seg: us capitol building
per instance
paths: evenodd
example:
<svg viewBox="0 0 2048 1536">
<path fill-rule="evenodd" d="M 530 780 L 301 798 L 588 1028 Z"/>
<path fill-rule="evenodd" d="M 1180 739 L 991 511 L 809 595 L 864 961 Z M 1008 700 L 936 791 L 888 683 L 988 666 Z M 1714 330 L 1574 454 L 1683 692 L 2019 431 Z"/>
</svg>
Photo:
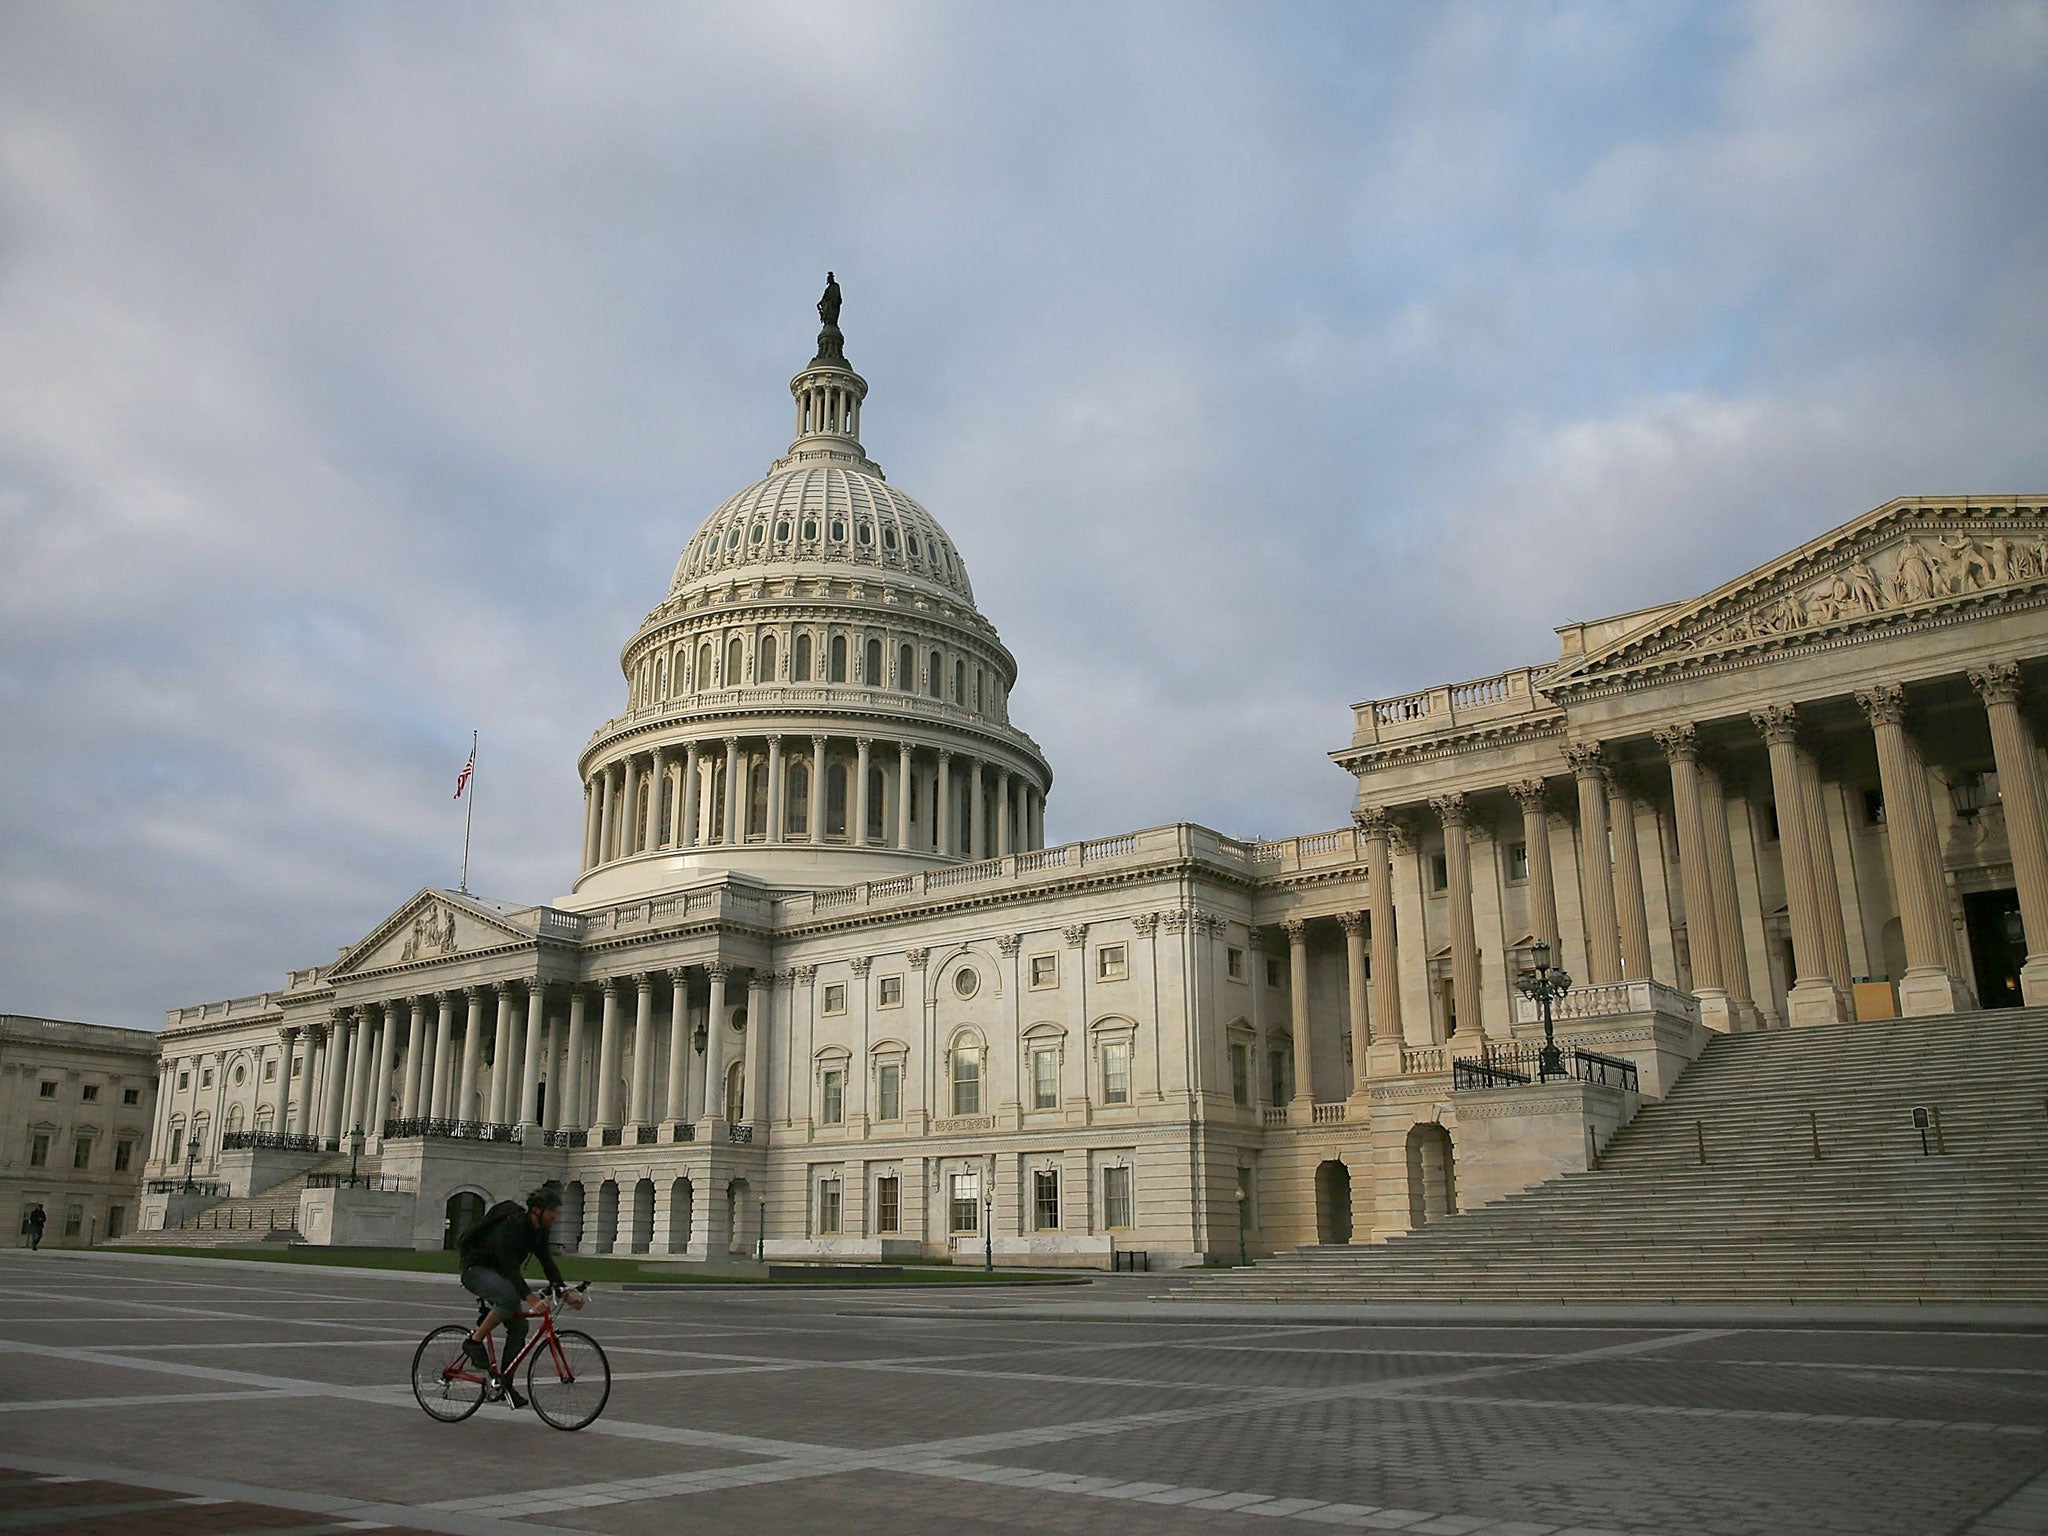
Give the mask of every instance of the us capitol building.
<svg viewBox="0 0 2048 1536">
<path fill-rule="evenodd" d="M 165 1027 L 142 1225 L 173 1223 L 213 1199 L 174 1187 L 188 1167 L 242 1196 L 360 1147 L 387 1188 L 337 1190 L 301 1224 L 309 1241 L 438 1245 L 480 1205 L 554 1176 L 568 1186 L 560 1236 L 585 1251 L 684 1256 L 983 1257 L 1005 1263 L 1174 1265 L 1312 1242 L 1374 1241 L 1588 1163 L 1644 1097 L 1661 1097 L 1710 1034 L 2048 1001 L 2048 863 L 2040 752 L 2024 699 L 2048 670 L 2048 496 L 1950 496 L 1894 500 L 1703 596 L 1562 627 L 1555 660 L 1356 706 L 1351 739 L 1331 755 L 1359 784 L 1353 825 L 1256 844 L 1184 823 L 1047 847 L 1043 814 L 1052 768 L 1008 711 L 1018 666 L 976 604 L 961 554 L 930 512 L 887 480 L 861 444 L 867 384 L 848 364 L 829 285 L 816 357 L 793 379 L 796 438 L 765 476 L 711 513 L 623 652 L 624 706 L 582 748 L 581 868 L 567 896 L 537 904 L 422 889 L 332 963 L 289 972 L 278 991 L 172 1010 Z M 1516 984 L 1543 947 L 1575 980 L 1554 1011 L 1568 1076 L 1530 1083 L 1543 1024 Z"/>
</svg>

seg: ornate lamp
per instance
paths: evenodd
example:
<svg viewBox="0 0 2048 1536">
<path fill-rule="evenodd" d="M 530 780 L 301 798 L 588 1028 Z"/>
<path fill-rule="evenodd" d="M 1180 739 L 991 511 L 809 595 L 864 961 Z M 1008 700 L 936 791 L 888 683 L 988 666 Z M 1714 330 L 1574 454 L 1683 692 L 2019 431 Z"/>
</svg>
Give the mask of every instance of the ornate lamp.
<svg viewBox="0 0 2048 1536">
<path fill-rule="evenodd" d="M 1539 1057 L 1539 1081 L 1566 1075 L 1562 1055 L 1554 1043 L 1553 1003 L 1569 991 L 1573 981 L 1566 971 L 1551 964 L 1552 949 L 1548 941 L 1539 939 L 1532 947 L 1533 968 L 1522 972 L 1517 981 L 1518 990 L 1538 1004 L 1543 1024 L 1545 1043 Z"/>
</svg>

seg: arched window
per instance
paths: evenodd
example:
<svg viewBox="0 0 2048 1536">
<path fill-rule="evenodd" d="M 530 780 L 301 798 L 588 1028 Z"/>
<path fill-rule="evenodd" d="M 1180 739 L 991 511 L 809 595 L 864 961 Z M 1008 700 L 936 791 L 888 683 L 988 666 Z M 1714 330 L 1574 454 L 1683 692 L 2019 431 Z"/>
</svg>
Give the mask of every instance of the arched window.
<svg viewBox="0 0 2048 1536">
<path fill-rule="evenodd" d="M 842 683 L 847 680 L 847 649 L 846 640 L 843 635 L 835 635 L 831 638 L 829 655 L 830 659 L 829 682 Z"/>
<path fill-rule="evenodd" d="M 915 691 L 915 662 L 913 647 L 906 643 L 900 646 L 898 662 L 898 687 L 905 691 Z"/>
<path fill-rule="evenodd" d="M 726 661 L 724 682 L 727 687 L 737 686 L 743 681 L 744 665 L 744 650 L 741 640 L 736 636 L 729 640 L 726 651 Z"/>
<path fill-rule="evenodd" d="M 796 635 L 793 646 L 792 667 L 793 681 L 806 682 L 811 681 L 812 671 L 812 642 L 810 634 L 801 632 Z"/>
<path fill-rule="evenodd" d="M 698 691 L 708 691 L 713 685 L 713 653 L 711 645 L 707 642 L 699 646 L 695 677 L 695 686 Z"/>
<path fill-rule="evenodd" d="M 794 836 L 808 836 L 808 815 L 810 768 L 806 762 L 796 761 L 789 765 L 786 775 L 786 798 L 784 824 L 787 834 Z"/>
<path fill-rule="evenodd" d="M 984 712 L 985 686 L 986 674 L 978 668 L 975 675 L 974 698 L 974 707 L 977 712 Z"/>
<path fill-rule="evenodd" d="M 956 661 L 954 670 L 953 701 L 957 704 L 964 705 L 966 698 L 966 687 L 965 683 L 966 671 L 964 661 Z"/>
<path fill-rule="evenodd" d="M 939 652 L 935 650 L 930 653 L 928 685 L 930 696 L 936 699 L 943 697 L 943 661 Z"/>
<path fill-rule="evenodd" d="M 743 836 L 765 836 L 767 827 L 768 773 L 765 761 L 756 761 L 750 767 L 748 773 L 748 795 L 745 826 Z"/>
<path fill-rule="evenodd" d="M 863 680 L 872 686 L 879 686 L 883 681 L 882 645 L 879 639 L 871 638 L 866 642 L 865 651 Z"/>
<path fill-rule="evenodd" d="M 777 676 L 777 645 L 776 636 L 772 633 L 766 633 L 760 637 L 758 652 L 758 682 L 774 682 Z"/>
<path fill-rule="evenodd" d="M 745 1119 L 744 1062 L 735 1062 L 727 1069 L 725 1081 L 726 1120 L 730 1123 L 740 1123 Z"/>
<path fill-rule="evenodd" d="M 825 831 L 828 835 L 844 835 L 847 830 L 847 769 L 843 763 L 832 763 L 827 770 L 826 788 Z"/>
<path fill-rule="evenodd" d="M 981 1114 L 982 1096 L 982 1048 L 978 1041 L 964 1037 L 956 1042 L 951 1053 L 950 1069 L 952 1112 L 955 1116 Z"/>
</svg>

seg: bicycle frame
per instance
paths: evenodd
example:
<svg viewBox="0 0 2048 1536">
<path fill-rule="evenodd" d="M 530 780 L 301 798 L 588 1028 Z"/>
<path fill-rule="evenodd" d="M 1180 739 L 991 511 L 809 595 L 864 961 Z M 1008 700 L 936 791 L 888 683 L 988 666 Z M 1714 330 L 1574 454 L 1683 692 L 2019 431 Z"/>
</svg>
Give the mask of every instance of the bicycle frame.
<svg viewBox="0 0 2048 1536">
<path fill-rule="evenodd" d="M 536 1322 L 517 1354 L 499 1368 L 497 1358 L 495 1333 L 486 1339 L 485 1346 L 493 1367 L 504 1380 L 511 1381 L 520 1367 L 545 1343 L 563 1380 L 575 1379 L 557 1341 L 554 1316 L 566 1302 L 566 1291 L 560 1296 L 545 1290 L 527 1298 L 520 1315 Z M 452 1378 L 478 1381 L 488 1387 L 494 1384 L 489 1378 L 478 1374 L 463 1356 L 447 1373 Z M 488 1304 L 480 1302 L 480 1312 L 490 1310 Z M 586 1281 L 577 1290 L 588 1290 Z"/>
</svg>

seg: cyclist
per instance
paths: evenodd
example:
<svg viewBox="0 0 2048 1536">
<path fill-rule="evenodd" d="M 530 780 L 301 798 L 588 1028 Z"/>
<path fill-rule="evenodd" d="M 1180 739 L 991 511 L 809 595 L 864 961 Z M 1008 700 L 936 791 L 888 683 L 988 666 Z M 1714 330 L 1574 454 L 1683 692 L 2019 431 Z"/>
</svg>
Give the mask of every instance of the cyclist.
<svg viewBox="0 0 2048 1536">
<path fill-rule="evenodd" d="M 561 1290 L 565 1284 L 550 1247 L 549 1234 L 562 1202 L 559 1184 L 550 1180 L 526 1195 L 524 1203 L 501 1201 L 462 1234 L 459 1243 L 461 1284 L 491 1307 L 463 1347 L 465 1355 L 478 1369 L 490 1371 L 485 1342 L 501 1322 L 506 1328 L 501 1370 L 494 1380 L 514 1409 L 526 1407 L 526 1400 L 513 1386 L 509 1369 L 524 1344 L 529 1327 L 521 1309 L 530 1291 L 521 1274 L 526 1259 L 537 1257 L 551 1285 Z M 571 1291 L 566 1300 L 580 1309 L 584 1298 Z"/>
</svg>

